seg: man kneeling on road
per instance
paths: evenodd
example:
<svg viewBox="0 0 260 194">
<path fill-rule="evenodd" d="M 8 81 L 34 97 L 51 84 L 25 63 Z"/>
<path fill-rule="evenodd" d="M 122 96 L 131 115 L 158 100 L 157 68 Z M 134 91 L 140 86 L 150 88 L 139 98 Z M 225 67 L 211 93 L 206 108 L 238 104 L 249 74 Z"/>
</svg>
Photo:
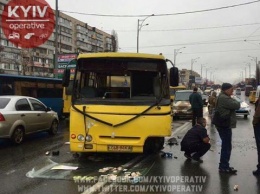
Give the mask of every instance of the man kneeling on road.
<svg viewBox="0 0 260 194">
<path fill-rule="evenodd" d="M 202 162 L 204 161 L 200 159 L 210 148 L 211 147 L 210 142 L 209 144 L 210 139 L 207 133 L 206 124 L 206 119 L 204 118 L 198 118 L 197 121 L 196 125 L 194 126 L 186 133 L 181 142 L 181 151 L 185 151 L 184 156 L 189 159 L 192 159 L 198 162 Z"/>
</svg>

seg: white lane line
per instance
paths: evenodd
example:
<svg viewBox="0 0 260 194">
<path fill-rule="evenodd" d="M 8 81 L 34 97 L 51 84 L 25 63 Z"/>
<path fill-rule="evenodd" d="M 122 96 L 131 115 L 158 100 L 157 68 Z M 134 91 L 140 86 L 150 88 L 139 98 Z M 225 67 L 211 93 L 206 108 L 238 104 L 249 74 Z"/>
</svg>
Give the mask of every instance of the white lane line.
<svg viewBox="0 0 260 194">
<path fill-rule="evenodd" d="M 175 130 L 173 131 L 171 137 L 167 137 L 167 139 L 171 138 L 175 136 L 181 131 L 186 128 L 190 129 L 192 124 L 190 123 L 192 122 L 186 122 L 186 123 L 179 127 Z"/>
</svg>

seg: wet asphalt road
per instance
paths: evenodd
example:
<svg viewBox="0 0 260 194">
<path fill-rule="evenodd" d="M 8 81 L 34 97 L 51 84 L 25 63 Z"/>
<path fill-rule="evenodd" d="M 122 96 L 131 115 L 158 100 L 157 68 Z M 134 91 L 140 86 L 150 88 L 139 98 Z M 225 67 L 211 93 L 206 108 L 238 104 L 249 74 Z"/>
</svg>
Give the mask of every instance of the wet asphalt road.
<svg viewBox="0 0 260 194">
<path fill-rule="evenodd" d="M 107 193 L 206 193 L 221 193 L 225 194 L 238 193 L 250 193 L 255 194 L 260 193 L 260 179 L 252 175 L 252 172 L 255 168 L 257 160 L 255 141 L 251 123 L 252 119 L 252 114 L 247 120 L 242 117 L 238 117 L 238 127 L 233 130 L 233 147 L 231 159 L 231 165 L 239 170 L 237 175 L 219 174 L 218 169 L 219 155 L 221 142 L 215 128 L 208 123 L 207 127 L 211 140 L 212 148 L 203 158 L 204 162 L 200 164 L 185 159 L 179 145 L 169 145 L 166 143 L 163 152 L 147 156 L 139 154 L 109 154 L 83 155 L 75 159 L 69 151 L 69 146 L 65 143 L 68 141 L 69 133 L 66 122 L 63 121 L 58 135 L 54 137 L 50 137 L 47 133 L 41 133 L 29 136 L 23 144 L 19 146 L 14 146 L 7 140 L 0 140 L 0 183 L 1 181 L 0 193 L 28 194 L 55 193 L 59 194 L 70 193 L 92 193 L 93 190 L 88 190 L 84 192 L 84 189 L 93 189 L 93 185 L 97 186 L 104 181 L 96 180 L 101 175 L 112 174 L 116 169 L 119 177 L 124 177 L 125 171 L 118 171 L 117 167 L 122 166 L 129 172 L 141 173 L 143 175 L 124 183 L 119 179 L 115 182 L 108 182 Z M 178 120 L 174 122 L 174 131 L 173 136 L 178 144 L 191 125 L 190 120 Z M 58 166 L 62 164 L 71 167 L 77 167 L 77 170 L 53 170 L 50 168 Z M 97 172 L 105 167 L 111 167 L 116 168 L 111 171 L 103 172 Z M 172 153 L 172 158 L 165 158 L 160 156 L 164 153 Z M 59 151 L 59 155 L 53 156 L 51 151 Z M 238 191 L 234 190 L 234 185 L 238 185 Z M 45 155 L 48 150 L 51 155 Z M 207 118 L 207 112 L 203 115 Z"/>
</svg>

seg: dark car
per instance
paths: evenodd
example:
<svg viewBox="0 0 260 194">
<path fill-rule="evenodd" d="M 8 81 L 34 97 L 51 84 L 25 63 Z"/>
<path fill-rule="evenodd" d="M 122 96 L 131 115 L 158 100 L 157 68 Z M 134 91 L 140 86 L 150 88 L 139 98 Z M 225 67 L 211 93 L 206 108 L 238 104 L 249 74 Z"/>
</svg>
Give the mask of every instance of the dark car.
<svg viewBox="0 0 260 194">
<path fill-rule="evenodd" d="M 203 104 L 206 106 L 208 105 L 208 97 L 210 96 L 203 94 L 202 95 Z"/>
<path fill-rule="evenodd" d="M 203 105 L 207 106 L 208 104 L 208 99 L 209 95 L 208 94 L 203 92 L 203 91 L 199 89 L 198 92 L 201 94 L 203 102 Z"/>
</svg>

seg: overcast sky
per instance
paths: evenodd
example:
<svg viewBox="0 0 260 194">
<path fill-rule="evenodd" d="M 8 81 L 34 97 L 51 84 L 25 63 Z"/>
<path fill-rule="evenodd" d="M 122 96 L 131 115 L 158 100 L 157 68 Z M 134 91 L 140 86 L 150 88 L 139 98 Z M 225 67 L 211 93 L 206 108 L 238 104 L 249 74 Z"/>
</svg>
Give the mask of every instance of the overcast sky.
<svg viewBox="0 0 260 194">
<path fill-rule="evenodd" d="M 161 53 L 167 58 L 174 61 L 174 49 L 180 49 L 176 57 L 176 66 L 180 69 L 191 69 L 191 61 L 194 61 L 192 69 L 200 74 L 202 65 L 202 77 L 206 78 L 206 71 L 207 67 L 207 78 L 214 78 L 218 83 L 227 82 L 233 83 L 242 80 L 242 75 L 248 77 L 249 75 L 249 63 L 251 63 L 251 77 L 255 75 L 255 59 L 260 60 L 260 1 L 254 0 L 166 0 L 77 0 L 73 1 L 69 0 L 59 0 L 58 5 L 58 9 L 69 15 L 111 34 L 112 29 L 117 32 L 119 41 L 119 52 L 136 52 L 137 48 L 137 29 L 138 19 L 145 19 L 147 15 L 155 14 L 145 20 L 141 29 L 139 39 L 139 52 L 156 54 Z M 55 8 L 55 0 L 46 0 L 54 10 Z M 93 16 L 95 15 L 109 15 L 107 16 Z M 112 16 L 122 16 L 120 17 L 110 17 Z M 248 57 L 248 55 L 255 58 Z"/>
</svg>

